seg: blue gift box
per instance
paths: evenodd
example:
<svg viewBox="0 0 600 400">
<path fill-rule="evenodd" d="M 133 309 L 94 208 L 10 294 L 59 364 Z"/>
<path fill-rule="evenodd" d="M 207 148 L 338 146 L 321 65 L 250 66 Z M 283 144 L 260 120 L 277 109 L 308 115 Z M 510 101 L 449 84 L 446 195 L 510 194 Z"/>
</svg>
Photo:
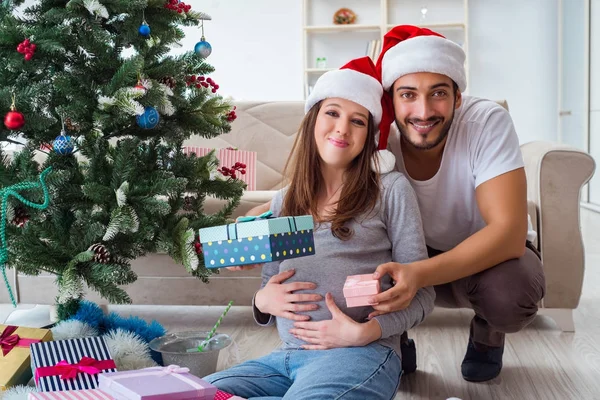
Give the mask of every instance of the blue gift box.
<svg viewBox="0 0 600 400">
<path fill-rule="evenodd" d="M 206 268 L 218 268 L 283 260 L 315 254 L 313 231 L 314 227 L 313 217 L 309 215 L 304 216 L 257 219 L 243 222 L 200 229 L 199 234 L 202 245 L 205 264 Z"/>
</svg>

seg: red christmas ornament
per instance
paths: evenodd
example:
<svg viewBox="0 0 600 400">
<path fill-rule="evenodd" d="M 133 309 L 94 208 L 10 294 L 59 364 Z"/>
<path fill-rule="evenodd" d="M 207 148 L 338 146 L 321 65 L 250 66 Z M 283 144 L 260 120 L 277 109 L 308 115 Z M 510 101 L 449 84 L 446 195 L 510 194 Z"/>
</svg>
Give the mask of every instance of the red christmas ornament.
<svg viewBox="0 0 600 400">
<path fill-rule="evenodd" d="M 6 114 L 4 119 L 4 123 L 7 128 L 11 130 L 17 130 L 21 128 L 25 125 L 25 119 L 24 115 L 20 112 L 16 110 L 15 99 L 13 95 L 13 101 L 11 106 L 11 110 Z"/>
<path fill-rule="evenodd" d="M 32 43 L 31 44 L 29 39 L 25 39 L 25 40 L 17 45 L 17 51 L 22 54 L 24 54 L 24 59 L 27 61 L 31 60 L 34 54 L 36 49 L 36 45 Z"/>
</svg>

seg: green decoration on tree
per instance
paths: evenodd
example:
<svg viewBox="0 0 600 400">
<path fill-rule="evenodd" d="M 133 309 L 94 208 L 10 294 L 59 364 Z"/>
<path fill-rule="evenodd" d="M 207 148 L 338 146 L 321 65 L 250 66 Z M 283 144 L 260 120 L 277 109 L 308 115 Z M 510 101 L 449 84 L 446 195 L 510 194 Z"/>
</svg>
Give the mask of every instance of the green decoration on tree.
<svg viewBox="0 0 600 400">
<path fill-rule="evenodd" d="M 52 170 L 50 166 L 41 173 L 39 178 L 40 182 L 24 182 L 13 185 L 0 190 L 1 206 L 0 237 L 0 267 L 3 279 L 9 294 L 12 305 L 16 307 L 16 301 L 6 274 L 6 264 L 8 261 L 8 243 L 6 237 L 6 232 L 8 201 L 11 196 L 15 198 L 25 205 L 42 211 L 48 207 L 50 199 L 48 189 L 45 180 L 46 175 Z M 39 204 L 29 201 L 19 194 L 19 192 L 34 189 L 39 187 L 42 189 L 44 197 L 43 203 Z"/>
<path fill-rule="evenodd" d="M 38 275 L 43 272 L 55 275 L 58 288 L 57 304 L 60 316 L 64 318 L 76 311 L 87 290 L 93 290 L 113 304 L 128 303 L 131 299 L 122 287 L 137 280 L 130 263 L 137 258 L 155 252 L 165 252 L 205 283 L 212 272 L 205 268 L 202 254 L 197 252 L 194 245 L 195 233 L 201 228 L 231 222 L 231 214 L 238 205 L 245 186 L 242 181 L 214 179 L 211 174 L 219 165 L 214 153 L 201 157 L 183 154 L 183 142 L 193 135 L 213 138 L 230 131 L 229 113 L 233 106 L 217 94 L 173 82 L 185 82 L 188 76 L 208 76 L 215 70 L 191 49 L 184 54 L 170 55 L 170 50 L 184 39 L 183 27 L 200 27 L 204 14 L 190 10 L 184 13 L 165 12 L 163 1 L 116 0 L 109 2 L 40 0 L 17 15 L 16 9 L 24 0 L 13 0 L 0 6 L 0 110 L 9 110 L 13 92 L 19 100 L 19 111 L 27 116 L 27 124 L 19 131 L 10 130 L 0 123 L 0 190 L 20 182 L 35 180 L 42 170 L 52 166 L 48 189 L 53 201 L 44 212 L 29 212 L 27 224 L 6 224 L 11 246 L 4 252 L 10 259 L 7 267 L 17 269 L 21 274 Z M 73 152 L 39 151 L 41 145 L 52 142 L 62 129 L 65 115 L 71 121 L 68 133 L 74 144 Z M 136 119 L 148 107 L 155 107 L 161 122 L 150 129 L 148 124 L 137 125 Z M 208 196 L 225 200 L 223 208 L 214 214 L 204 214 L 202 204 Z M 35 55 L 26 63 L 16 48 L 25 38 L 36 44 Z M 148 39 L 140 35 L 137 28 L 145 18 L 152 22 L 152 33 Z M 15 211 L 16 204 L 8 202 L 8 221 L 23 221 L 25 214 Z M 9 155 L 4 153 L 7 144 L 17 146 L 18 152 Z M 194 199 L 194 207 L 183 210 L 186 196 Z M 143 76 L 144 90 L 133 89 Z"/>
</svg>

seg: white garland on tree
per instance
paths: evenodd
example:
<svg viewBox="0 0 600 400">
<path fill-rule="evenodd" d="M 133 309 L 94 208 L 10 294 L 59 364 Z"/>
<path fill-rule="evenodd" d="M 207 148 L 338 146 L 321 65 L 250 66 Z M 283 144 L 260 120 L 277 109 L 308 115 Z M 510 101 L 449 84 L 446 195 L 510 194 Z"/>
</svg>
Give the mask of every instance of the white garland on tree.
<svg viewBox="0 0 600 400">
<path fill-rule="evenodd" d="M 101 4 L 98 0 L 83 0 L 83 4 L 86 9 L 90 12 L 90 14 L 94 15 L 97 17 L 99 16 L 103 18 L 108 19 L 109 18 L 109 14 L 105 6 Z"/>
</svg>

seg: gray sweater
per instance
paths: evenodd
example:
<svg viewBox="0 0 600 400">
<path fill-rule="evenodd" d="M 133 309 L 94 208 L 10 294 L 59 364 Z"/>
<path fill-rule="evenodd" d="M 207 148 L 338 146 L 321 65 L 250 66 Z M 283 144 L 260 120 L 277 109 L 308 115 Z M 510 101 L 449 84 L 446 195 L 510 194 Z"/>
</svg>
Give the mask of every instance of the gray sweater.
<svg viewBox="0 0 600 400">
<path fill-rule="evenodd" d="M 318 309 L 304 313 L 311 317 L 311 321 L 329 320 L 331 316 L 324 299 L 327 292 L 331 293 L 337 306 L 346 314 L 357 322 L 365 322 L 369 313 L 373 311 L 371 306 L 347 308 L 343 292 L 343 286 L 348 275 L 373 273 L 378 265 L 391 261 L 407 263 L 425 259 L 427 254 L 420 214 L 415 193 L 405 176 L 397 172 L 392 172 L 381 176 L 381 197 L 375 209 L 363 218 L 348 225 L 355 233 L 349 241 L 343 241 L 333 236 L 330 229 L 330 222 L 315 226 L 314 235 L 315 255 L 264 264 L 262 271 L 262 288 L 274 274 L 295 268 L 296 272 L 286 283 L 298 281 L 315 283 L 318 287 L 313 291 L 299 291 L 295 293 L 317 293 L 323 296 Z M 434 308 L 435 292 L 431 286 L 419 290 L 410 305 L 404 310 L 375 317 L 381 327 L 382 335 L 378 342 L 392 348 L 400 355 L 400 334 L 421 323 Z M 261 325 L 269 325 L 276 322 L 280 337 L 283 342 L 282 349 L 295 349 L 306 343 L 288 333 L 295 321 L 262 313 L 254 306 L 254 314 L 256 322 Z M 274 197 L 271 203 L 271 210 L 276 217 L 280 215 L 285 189 L 281 189 Z M 381 279 L 381 287 L 384 291 L 391 287 L 391 278 L 387 275 Z"/>
</svg>

